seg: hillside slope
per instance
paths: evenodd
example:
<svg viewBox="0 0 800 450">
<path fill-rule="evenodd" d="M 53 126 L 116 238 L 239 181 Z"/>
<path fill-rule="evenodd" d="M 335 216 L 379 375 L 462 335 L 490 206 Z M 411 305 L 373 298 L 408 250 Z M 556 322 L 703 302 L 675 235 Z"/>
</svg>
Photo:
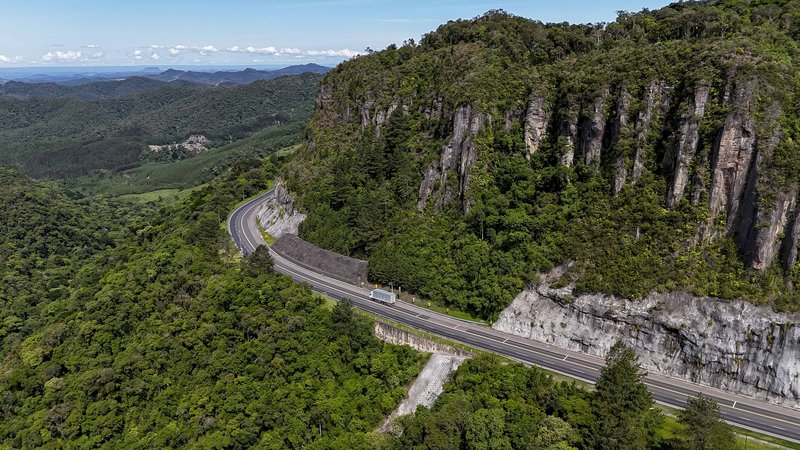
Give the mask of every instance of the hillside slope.
<svg viewBox="0 0 800 450">
<path fill-rule="evenodd" d="M 65 89 L 95 95 L 112 95 L 98 100 L 89 101 L 72 97 L 18 99 L 0 96 L 0 164 L 13 166 L 29 175 L 56 178 L 72 178 L 97 169 L 117 170 L 139 164 L 141 154 L 147 144 L 168 144 L 179 142 L 193 134 L 203 134 L 217 144 L 228 143 L 270 126 L 307 120 L 313 108 L 313 99 L 322 75 L 304 74 L 257 82 L 231 88 L 212 88 L 183 82 L 159 83 L 144 79 L 108 84 L 99 83 L 94 88 L 85 86 L 70 88 L 54 85 L 56 89 Z M 114 89 L 153 84 L 153 87 L 122 96 L 113 96 Z"/>
<path fill-rule="evenodd" d="M 544 24 L 494 10 L 473 20 L 450 22 L 424 37 L 419 45 L 409 43 L 343 63 L 324 79 L 308 134 L 308 143 L 284 174 L 309 215 L 300 232 L 306 239 L 330 249 L 369 259 L 371 277 L 492 318 L 526 285 L 537 281 L 537 272 L 571 261 L 562 283 L 576 282 L 580 292 L 606 292 L 635 299 L 652 291 L 688 290 L 698 295 L 745 299 L 793 310 L 800 306 L 794 286 L 800 277 L 796 252 L 800 226 L 797 98 L 800 3 L 777 1 L 678 2 L 660 10 L 621 14 L 614 23 L 603 25 Z"/>
<path fill-rule="evenodd" d="M 408 348 L 384 344 L 372 335 L 372 322 L 345 307 L 328 308 L 319 296 L 285 276 L 274 274 L 268 258 L 236 260 L 222 250 L 228 241 L 219 222 L 239 200 L 264 189 L 274 174 L 269 163 L 262 167 L 241 165 L 174 206 L 154 211 L 124 209 L 130 217 L 97 200 L 72 201 L 54 185 L 37 183 L 6 169 L 0 169 L 0 274 L 0 447 L 11 448 L 365 448 L 366 437 L 403 398 L 406 386 L 419 370 L 426 357 Z M 127 220 L 147 213 L 147 220 Z"/>
</svg>

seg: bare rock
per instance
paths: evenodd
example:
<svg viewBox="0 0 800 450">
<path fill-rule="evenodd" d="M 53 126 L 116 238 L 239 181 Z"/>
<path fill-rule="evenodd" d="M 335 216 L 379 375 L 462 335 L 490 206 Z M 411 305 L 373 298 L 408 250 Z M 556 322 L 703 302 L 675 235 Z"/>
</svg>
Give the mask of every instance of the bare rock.
<svg viewBox="0 0 800 450">
<path fill-rule="evenodd" d="M 585 165 L 600 165 L 603 140 L 606 125 L 605 110 L 605 106 L 608 95 L 608 89 L 604 94 L 597 98 L 592 104 L 589 112 L 589 116 L 582 121 L 581 132 L 581 144 L 580 149 Z"/>
<path fill-rule="evenodd" d="M 783 314 L 742 301 L 722 301 L 711 298 L 698 298 L 685 293 L 654 293 L 637 302 L 603 295 L 576 295 L 570 288 L 552 289 L 545 285 L 526 289 L 501 314 L 492 328 L 566 349 L 603 357 L 618 339 L 637 350 L 644 369 L 788 406 L 800 407 L 800 314 Z"/>
<path fill-rule="evenodd" d="M 705 114 L 705 108 L 710 92 L 710 85 L 704 82 L 697 85 L 689 110 L 681 118 L 680 124 L 676 141 L 674 145 L 672 165 L 673 169 L 673 179 L 667 199 L 667 208 L 674 208 L 683 196 L 689 180 L 689 169 L 698 149 L 699 139 L 699 122 Z"/>
<path fill-rule="evenodd" d="M 477 159 L 477 146 L 474 139 L 491 119 L 481 111 L 474 111 L 471 103 L 458 108 L 453 116 L 453 129 L 451 137 L 442 149 L 439 162 L 430 164 L 426 170 L 420 186 L 417 206 L 420 211 L 424 209 L 429 198 L 434 195 L 438 196 L 435 206 L 437 210 L 441 210 L 449 202 L 457 198 L 461 199 L 464 210 L 468 209 L 468 205 L 465 199 L 471 177 L 470 170 Z"/>
<path fill-rule="evenodd" d="M 524 140 L 527 151 L 527 157 L 530 158 L 530 156 L 537 152 L 546 133 L 546 130 L 549 119 L 549 115 L 545 108 L 546 102 L 543 97 L 535 96 L 529 100 L 525 117 L 524 128 Z"/>
<path fill-rule="evenodd" d="M 287 190 L 283 182 L 278 179 L 274 189 L 274 193 L 265 203 L 261 205 L 257 214 L 257 219 L 259 224 L 269 236 L 277 239 L 286 234 L 297 234 L 300 223 L 306 218 L 306 214 L 301 213 L 296 210 L 293 199 Z"/>
</svg>

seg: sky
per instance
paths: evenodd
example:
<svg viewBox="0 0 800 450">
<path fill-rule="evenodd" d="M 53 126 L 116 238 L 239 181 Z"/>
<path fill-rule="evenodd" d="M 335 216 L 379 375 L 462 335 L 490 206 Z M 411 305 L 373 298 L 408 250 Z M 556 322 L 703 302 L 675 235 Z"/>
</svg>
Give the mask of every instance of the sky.
<svg viewBox="0 0 800 450">
<path fill-rule="evenodd" d="M 617 10 L 635 11 L 663 7 L 670 1 L 634 0 L 605 1 L 599 0 L 411 0 L 395 1 L 373 0 L 93 0 L 0 0 L 0 67 L 156 66 L 161 67 L 184 65 L 280 65 L 314 63 L 332 65 L 361 53 L 368 47 L 379 50 L 393 43 L 400 44 L 410 38 L 418 41 L 423 34 L 450 20 L 475 17 L 491 9 L 503 9 L 513 14 L 546 22 L 606 22 L 614 20 Z"/>
</svg>

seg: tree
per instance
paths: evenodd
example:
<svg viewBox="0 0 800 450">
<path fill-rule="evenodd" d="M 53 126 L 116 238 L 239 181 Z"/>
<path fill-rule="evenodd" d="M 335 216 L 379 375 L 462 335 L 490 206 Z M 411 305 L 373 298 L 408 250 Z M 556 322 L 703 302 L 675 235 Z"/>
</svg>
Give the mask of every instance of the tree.
<svg viewBox="0 0 800 450">
<path fill-rule="evenodd" d="M 735 436 L 731 426 L 722 421 L 718 404 L 711 398 L 702 394 L 688 398 L 685 409 L 678 413 L 678 421 L 684 428 L 683 432 L 678 440 L 677 448 L 697 450 L 721 450 L 735 447 Z"/>
<path fill-rule="evenodd" d="M 547 416 L 540 422 L 537 433 L 533 443 L 536 448 L 547 449 L 561 449 L 565 450 L 574 449 L 570 444 L 578 439 L 576 434 L 570 424 L 555 416 Z"/>
<path fill-rule="evenodd" d="M 248 276 L 258 276 L 264 274 L 270 274 L 274 273 L 274 262 L 268 248 L 263 245 L 259 245 L 253 253 L 249 254 L 246 258 L 246 262 L 243 268 L 243 272 Z"/>
<path fill-rule="evenodd" d="M 654 408 L 655 404 L 652 395 L 640 379 L 647 374 L 642 370 L 635 352 L 621 342 L 616 342 L 606 357 L 606 365 L 602 370 L 596 385 L 596 389 L 593 399 L 596 417 L 594 432 L 590 439 L 597 449 L 643 449 L 652 447 L 655 440 L 655 433 L 663 419 L 659 411 Z"/>
</svg>

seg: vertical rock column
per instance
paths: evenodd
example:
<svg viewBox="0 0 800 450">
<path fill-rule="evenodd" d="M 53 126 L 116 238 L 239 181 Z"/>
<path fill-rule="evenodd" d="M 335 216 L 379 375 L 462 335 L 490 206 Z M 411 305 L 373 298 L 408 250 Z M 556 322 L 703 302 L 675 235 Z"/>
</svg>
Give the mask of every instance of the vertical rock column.
<svg viewBox="0 0 800 450">
<path fill-rule="evenodd" d="M 547 124 L 549 120 L 549 115 L 545 108 L 545 99 L 541 97 L 535 96 L 529 100 L 525 117 L 524 128 L 524 140 L 527 152 L 526 158 L 530 159 L 533 154 L 537 152 L 546 133 Z"/>
<path fill-rule="evenodd" d="M 697 152 L 699 141 L 699 121 L 703 118 L 710 91 L 709 83 L 702 82 L 696 87 L 691 107 L 681 118 L 679 132 L 674 150 L 673 173 L 673 181 L 667 197 L 667 207 L 672 210 L 683 197 L 688 183 L 690 165 Z"/>
</svg>

